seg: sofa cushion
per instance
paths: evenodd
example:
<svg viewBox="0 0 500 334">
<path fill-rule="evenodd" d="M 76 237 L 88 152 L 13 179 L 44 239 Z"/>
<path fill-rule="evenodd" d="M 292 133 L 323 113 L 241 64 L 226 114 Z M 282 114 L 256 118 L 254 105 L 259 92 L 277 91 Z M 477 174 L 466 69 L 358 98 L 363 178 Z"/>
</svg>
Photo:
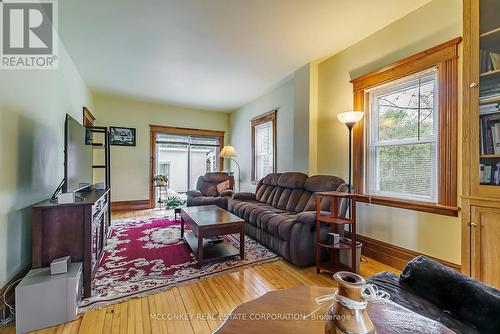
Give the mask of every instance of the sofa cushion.
<svg viewBox="0 0 500 334">
<path fill-rule="evenodd" d="M 267 203 L 270 205 L 275 206 L 273 207 L 278 207 L 278 203 L 285 188 L 277 186 L 275 192 L 274 196 L 273 197 L 271 202 L 268 201 Z"/>
<path fill-rule="evenodd" d="M 294 223 L 295 215 L 288 213 L 282 213 L 277 215 L 279 216 L 268 221 L 267 227 L 267 231 L 271 234 L 277 237 L 282 240 L 288 240 L 292 224 Z M 280 228 L 283 224 L 284 228 Z"/>
<path fill-rule="evenodd" d="M 292 192 L 292 189 L 285 188 L 281 193 L 278 200 L 276 207 L 282 210 L 286 210 L 286 208 Z"/>
<path fill-rule="evenodd" d="M 311 193 L 308 191 L 306 190 L 302 192 L 301 196 L 297 202 L 297 203 L 293 211 L 297 212 L 301 212 L 305 210 L 307 203 L 308 203 L 311 196 Z"/>
<path fill-rule="evenodd" d="M 251 212 L 249 209 L 248 218 L 248 222 L 253 223 L 251 224 L 257 225 L 257 219 L 258 221 L 260 215 L 271 212 L 276 209 L 273 207 L 260 203 L 259 205 L 255 206 L 251 209 Z"/>
<path fill-rule="evenodd" d="M 217 184 L 227 180 L 229 180 L 229 176 L 227 173 L 223 172 L 208 172 L 204 175 L 203 176 L 203 181 L 211 183 L 215 183 Z"/>
<path fill-rule="evenodd" d="M 304 188 L 311 192 L 334 191 L 345 181 L 340 178 L 335 176 L 323 175 L 316 175 L 310 177 L 305 181 Z"/>
<path fill-rule="evenodd" d="M 287 211 L 297 211 L 295 210 L 304 192 L 302 189 L 293 189 L 291 193 L 285 209 Z"/>
<path fill-rule="evenodd" d="M 253 203 L 260 203 L 254 200 L 242 200 L 234 199 L 233 197 L 233 199 L 229 201 L 229 211 L 236 215 L 240 217 L 242 217 L 242 213 L 241 215 L 240 212 L 244 212 L 243 209 L 246 206 Z"/>
<path fill-rule="evenodd" d="M 242 216 L 246 221 L 250 221 L 250 217 L 251 213 L 260 208 L 263 204 L 259 202 L 258 203 L 254 203 L 247 206 L 243 208 Z"/>
<path fill-rule="evenodd" d="M 210 183 L 204 182 L 199 188 L 200 192 L 204 195 L 202 196 L 209 196 L 214 197 L 218 196 L 219 193 L 218 193 L 216 184 L 214 183 Z"/>
<path fill-rule="evenodd" d="M 280 225 L 284 224 L 291 227 L 295 217 L 295 213 L 279 212 L 268 212 L 260 217 L 260 222 L 256 225 L 264 231 L 282 240 L 287 240 L 289 235 L 289 229 L 281 229 L 282 234 L 280 234 Z"/>
<path fill-rule="evenodd" d="M 267 203 L 275 187 L 276 186 L 271 185 L 267 185 L 263 184 L 256 195 L 257 200 L 263 203 Z"/>
<path fill-rule="evenodd" d="M 245 219 L 259 226 L 260 222 L 262 216 L 269 213 L 278 213 L 283 212 L 283 211 L 273 207 L 260 203 L 259 204 L 250 208 L 248 208 L 245 212 Z"/>
<path fill-rule="evenodd" d="M 277 184 L 281 187 L 295 189 L 303 189 L 305 183 L 308 178 L 307 174 L 296 172 L 286 172 L 288 173 L 283 173 L 279 178 Z"/>
<path fill-rule="evenodd" d="M 255 195 L 256 193 L 256 199 L 261 202 L 267 202 L 272 191 L 277 185 L 279 177 L 281 176 L 281 173 L 271 173 L 273 174 L 269 174 L 259 181 L 257 185 Z"/>
<path fill-rule="evenodd" d="M 255 197 L 257 201 L 260 201 L 267 187 L 267 185 L 264 185 L 263 180 L 260 180 L 256 187 L 255 193 Z"/>
<path fill-rule="evenodd" d="M 229 180 L 227 180 L 217 184 L 217 188 L 218 194 L 220 194 L 224 191 L 230 189 L 230 184 Z"/>
<path fill-rule="evenodd" d="M 316 175 L 308 178 L 304 185 L 305 189 L 313 194 L 309 197 L 308 201 L 303 210 L 306 211 L 316 210 L 316 197 L 315 192 L 330 191 L 346 191 L 348 187 L 343 187 L 344 181 L 340 178 L 335 176 L 321 175 Z M 323 198 L 321 202 L 321 210 L 328 211 L 330 210 L 331 202 L 330 198 Z"/>
<path fill-rule="evenodd" d="M 269 174 L 262 179 L 262 183 L 266 185 L 269 185 L 274 186 L 278 185 L 278 181 L 282 174 L 283 173 L 272 173 L 270 174 Z"/>
<path fill-rule="evenodd" d="M 275 214 L 280 214 L 284 212 L 285 211 L 272 207 L 264 207 L 254 211 L 250 214 L 255 217 L 255 222 L 258 227 L 263 228 L 263 223 L 269 219 L 265 217 L 268 215 Z"/>
<path fill-rule="evenodd" d="M 274 187 L 271 192 L 267 198 L 268 199 L 264 202 L 269 205 L 270 205 L 274 202 L 275 198 L 279 198 L 279 195 L 282 189 L 283 188 L 277 187 L 279 186 L 274 186 Z"/>
</svg>

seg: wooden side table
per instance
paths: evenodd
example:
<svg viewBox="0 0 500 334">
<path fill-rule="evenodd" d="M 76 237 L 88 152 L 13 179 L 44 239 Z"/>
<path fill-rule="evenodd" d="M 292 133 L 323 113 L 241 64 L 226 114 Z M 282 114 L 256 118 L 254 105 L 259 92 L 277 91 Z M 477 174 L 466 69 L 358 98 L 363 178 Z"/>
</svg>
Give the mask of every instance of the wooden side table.
<svg viewBox="0 0 500 334">
<path fill-rule="evenodd" d="M 319 274 L 323 270 L 333 273 L 340 271 L 349 271 L 357 273 L 358 266 L 356 252 L 357 252 L 356 241 L 356 195 L 349 193 L 331 191 L 333 192 L 320 192 L 316 193 L 317 196 L 316 209 L 316 271 Z M 321 223 L 326 223 L 330 225 L 330 230 L 340 234 L 342 236 L 344 232 L 344 226 L 349 224 L 350 243 L 340 239 L 338 243 L 331 243 L 326 240 L 322 240 L 320 230 Z M 340 257 L 339 250 L 351 250 L 351 267 L 340 263 Z M 329 198 L 331 200 L 330 211 L 330 215 L 321 215 L 321 199 Z M 345 199 L 348 203 L 349 218 L 340 216 L 340 201 Z M 331 255 L 329 262 L 321 262 L 321 249 L 327 249 Z"/>
</svg>

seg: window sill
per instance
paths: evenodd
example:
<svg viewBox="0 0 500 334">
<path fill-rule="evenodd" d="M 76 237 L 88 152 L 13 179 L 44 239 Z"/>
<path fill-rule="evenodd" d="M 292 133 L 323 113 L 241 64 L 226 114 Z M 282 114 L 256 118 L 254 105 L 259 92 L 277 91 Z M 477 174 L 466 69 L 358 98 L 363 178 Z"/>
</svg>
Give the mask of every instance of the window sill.
<svg viewBox="0 0 500 334">
<path fill-rule="evenodd" d="M 357 197 L 357 201 L 372 204 L 418 211 L 442 215 L 457 217 L 460 209 L 457 207 L 446 206 L 438 204 L 419 202 L 396 199 L 383 197 L 358 194 Z"/>
</svg>

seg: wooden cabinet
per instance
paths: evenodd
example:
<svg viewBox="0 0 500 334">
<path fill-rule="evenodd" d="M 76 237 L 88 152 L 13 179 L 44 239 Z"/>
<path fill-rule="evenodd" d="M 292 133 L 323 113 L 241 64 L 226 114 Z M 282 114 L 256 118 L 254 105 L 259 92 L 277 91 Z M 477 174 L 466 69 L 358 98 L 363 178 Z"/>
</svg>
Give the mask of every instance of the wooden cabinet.
<svg viewBox="0 0 500 334">
<path fill-rule="evenodd" d="M 83 274 L 84 296 L 89 298 L 91 294 L 91 283 L 103 251 L 109 231 L 110 222 L 109 199 L 109 189 L 77 193 L 79 197 L 78 202 L 71 204 L 58 204 L 49 200 L 44 201 L 33 206 L 32 222 L 33 226 L 32 235 L 32 267 L 37 268 L 49 266 L 51 261 L 57 258 L 69 255 L 73 262 L 83 262 Z"/>
<path fill-rule="evenodd" d="M 463 91 L 462 130 L 463 130 L 462 181 L 462 272 L 495 287 L 500 287 L 500 142 L 500 66 L 498 62 L 500 55 L 500 2 L 496 0 L 464 0 Z"/>
<path fill-rule="evenodd" d="M 471 276 L 493 286 L 500 287 L 500 265 L 499 261 L 500 253 L 500 225 L 498 222 L 500 215 L 500 208 L 492 208 L 476 206 L 471 206 Z"/>
</svg>

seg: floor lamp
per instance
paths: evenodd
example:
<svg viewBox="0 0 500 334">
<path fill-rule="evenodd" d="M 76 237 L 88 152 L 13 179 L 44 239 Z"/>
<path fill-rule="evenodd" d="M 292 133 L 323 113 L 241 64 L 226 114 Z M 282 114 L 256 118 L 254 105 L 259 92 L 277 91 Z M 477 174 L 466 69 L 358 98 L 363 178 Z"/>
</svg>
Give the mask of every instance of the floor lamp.
<svg viewBox="0 0 500 334">
<path fill-rule="evenodd" d="M 237 157 L 237 154 L 234 148 L 230 145 L 225 145 L 227 146 L 224 146 L 219 155 L 219 157 L 229 159 L 235 162 L 238 168 L 238 188 L 237 190 L 239 193 L 240 189 L 240 167 L 238 163 L 234 158 L 235 157 Z"/>
<path fill-rule="evenodd" d="M 360 111 L 351 111 L 347 112 L 344 112 L 337 115 L 338 120 L 346 125 L 349 131 L 349 169 L 348 188 L 348 192 L 351 193 L 351 182 L 352 160 L 352 129 L 356 123 L 357 123 L 364 117 L 364 113 Z"/>
</svg>

